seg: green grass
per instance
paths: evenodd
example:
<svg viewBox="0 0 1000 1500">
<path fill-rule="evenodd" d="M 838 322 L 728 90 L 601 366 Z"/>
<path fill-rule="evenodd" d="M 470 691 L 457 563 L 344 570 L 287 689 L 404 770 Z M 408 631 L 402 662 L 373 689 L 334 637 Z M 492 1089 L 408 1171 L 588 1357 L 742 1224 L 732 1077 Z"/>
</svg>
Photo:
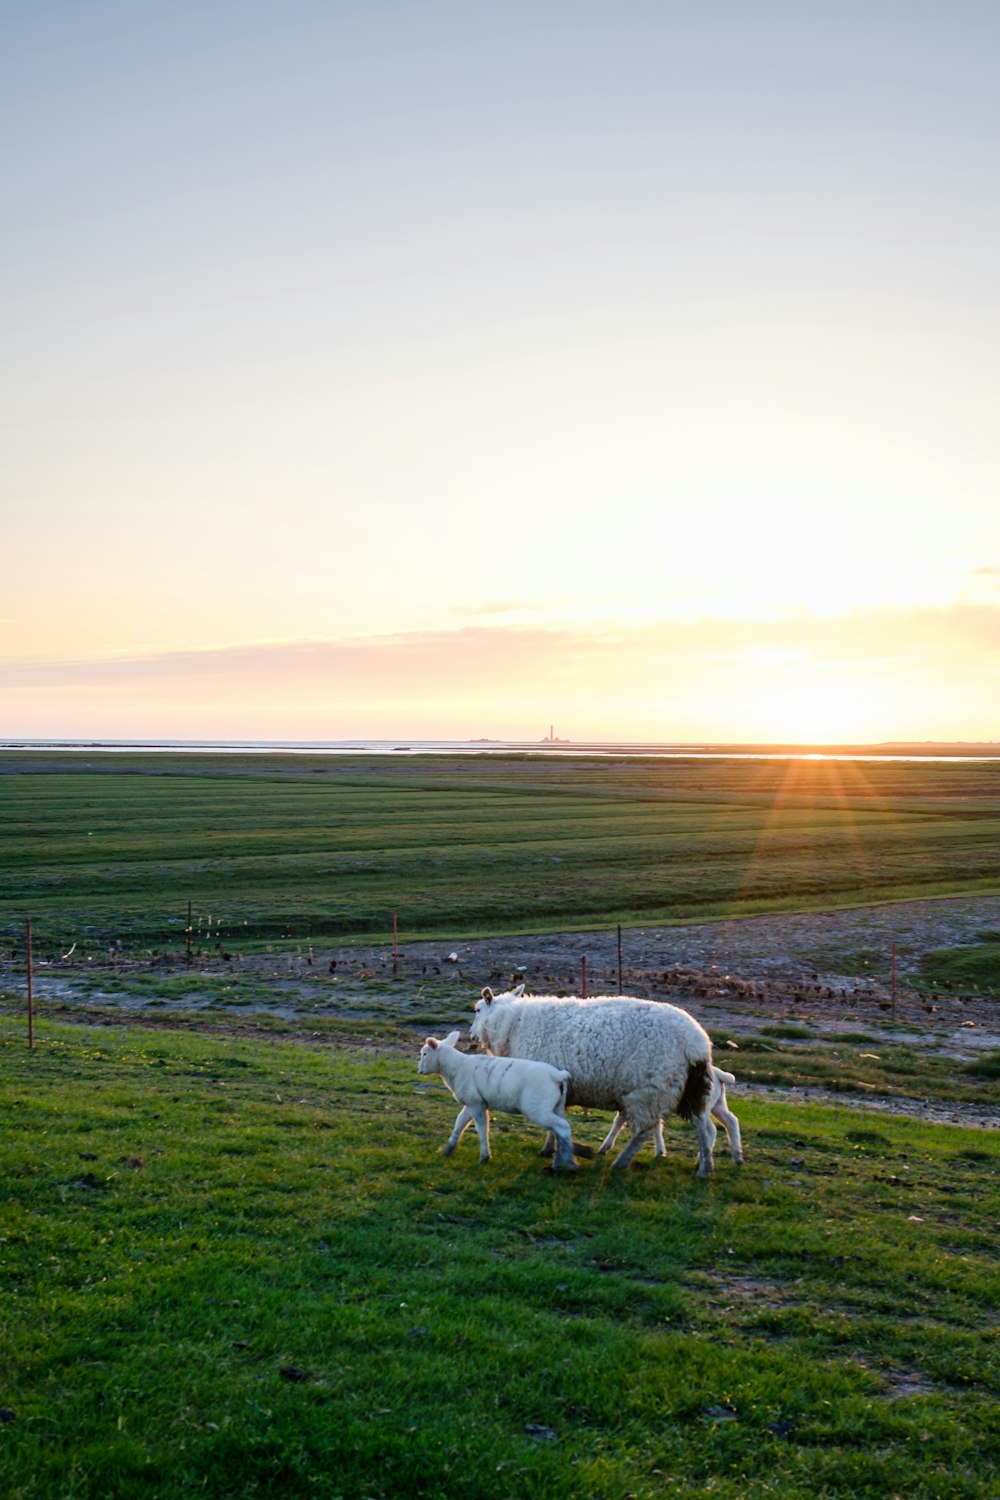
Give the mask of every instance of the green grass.
<svg viewBox="0 0 1000 1500">
<path fill-rule="evenodd" d="M 988 1053 L 970 1063 L 931 1051 L 921 1046 L 875 1042 L 869 1037 L 837 1045 L 818 1035 L 806 1046 L 784 1047 L 777 1038 L 788 1038 L 792 1030 L 800 1041 L 810 1035 L 801 1028 L 765 1027 L 761 1036 L 741 1036 L 737 1033 L 714 1034 L 717 1060 L 747 1083 L 794 1087 L 820 1088 L 842 1094 L 869 1094 L 880 1099 L 924 1099 L 942 1103 L 975 1103 L 991 1109 L 1000 1106 L 1000 1087 L 997 1082 L 996 1054 Z M 726 1044 L 736 1040 L 738 1050 L 730 1051 Z"/>
<path fill-rule="evenodd" d="M 945 988 L 956 993 L 973 994 L 980 992 L 1000 994 L 1000 934 L 984 934 L 978 944 L 970 944 L 944 950 L 936 950 L 923 955 L 921 961 L 921 978 L 924 983 L 933 988 Z"/>
<path fill-rule="evenodd" d="M 23 1046 L 23 1021 L 0 1017 L 0 1340 L 0 1492 L 14 1500 L 184 1496 L 424 1497 L 428 1500 L 619 1500 L 677 1495 L 984 1499 L 997 1491 L 996 1225 L 1000 1212 L 995 1140 L 988 1134 L 842 1111 L 737 1100 L 749 1161 L 739 1170 L 722 1154 L 710 1184 L 695 1181 L 693 1135 L 675 1121 L 668 1130 L 668 1159 L 618 1175 L 590 1162 L 572 1177 L 550 1175 L 536 1156 L 537 1132 L 520 1120 L 494 1122 L 494 1163 L 481 1170 L 468 1140 L 449 1161 L 438 1155 L 456 1108 L 439 1083 L 417 1078 L 415 1053 L 43 1023 L 34 1055 Z M 606 1120 L 574 1118 L 574 1134 L 596 1140 Z"/>
<path fill-rule="evenodd" d="M 210 952 L 321 942 L 386 941 L 395 912 L 405 939 L 670 922 L 1000 889 L 1000 763 L 758 761 L 495 757 L 358 758 L 66 755 L 0 752 L 0 807 L 5 835 L 0 877 L 0 937 L 19 952 L 25 916 L 32 917 L 39 954 L 58 955 L 76 941 L 78 957 L 120 943 L 127 951 L 181 951 L 189 901 L 193 903 L 195 948 Z"/>
</svg>

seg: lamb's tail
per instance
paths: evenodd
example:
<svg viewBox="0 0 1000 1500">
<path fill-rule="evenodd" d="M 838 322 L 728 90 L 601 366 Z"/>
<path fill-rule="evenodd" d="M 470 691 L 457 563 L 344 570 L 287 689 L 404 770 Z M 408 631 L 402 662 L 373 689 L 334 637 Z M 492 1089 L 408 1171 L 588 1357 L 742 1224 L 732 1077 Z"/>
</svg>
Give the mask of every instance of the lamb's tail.
<svg viewBox="0 0 1000 1500">
<path fill-rule="evenodd" d="M 681 1118 L 690 1121 L 693 1116 L 703 1114 L 707 1107 L 712 1087 L 712 1082 L 709 1062 L 705 1057 L 689 1062 L 687 1075 L 681 1095 L 676 1106 L 676 1112 Z"/>
</svg>

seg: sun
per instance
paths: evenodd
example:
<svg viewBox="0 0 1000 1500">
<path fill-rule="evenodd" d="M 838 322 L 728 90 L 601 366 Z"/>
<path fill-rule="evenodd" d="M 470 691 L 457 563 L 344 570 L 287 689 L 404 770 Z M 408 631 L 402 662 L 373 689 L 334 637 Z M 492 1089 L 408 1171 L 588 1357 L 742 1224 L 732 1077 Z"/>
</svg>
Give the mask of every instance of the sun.
<svg viewBox="0 0 1000 1500">
<path fill-rule="evenodd" d="M 770 740 L 801 744 L 842 744 L 868 741 L 879 734 L 877 709 L 865 690 L 855 683 L 799 680 L 794 684 L 762 693 L 755 706 L 755 717 L 760 724 L 762 737 Z"/>
</svg>

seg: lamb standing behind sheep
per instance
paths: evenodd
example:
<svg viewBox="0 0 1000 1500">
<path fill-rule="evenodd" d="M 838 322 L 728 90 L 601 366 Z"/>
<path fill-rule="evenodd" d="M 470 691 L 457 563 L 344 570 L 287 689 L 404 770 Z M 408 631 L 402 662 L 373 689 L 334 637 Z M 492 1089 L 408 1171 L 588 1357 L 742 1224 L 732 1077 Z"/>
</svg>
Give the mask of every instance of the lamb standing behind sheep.
<svg viewBox="0 0 1000 1500">
<path fill-rule="evenodd" d="M 655 1131 L 662 1116 L 673 1111 L 692 1122 L 699 1145 L 698 1176 L 707 1177 L 712 1171 L 712 1150 L 717 1132 L 709 1114 L 712 1088 L 712 1046 L 707 1033 L 690 1014 L 671 1005 L 629 997 L 560 998 L 523 996 L 524 986 L 496 997 L 486 988 L 476 1005 L 470 1035 L 481 1048 L 502 1057 L 542 1059 L 571 1073 L 567 1103 L 620 1111 L 634 1136 L 615 1161 L 615 1168 L 624 1168 Z"/>
<path fill-rule="evenodd" d="M 480 1056 L 458 1052 L 454 1045 L 460 1035 L 456 1029 L 442 1041 L 428 1036 L 421 1050 L 418 1068 L 420 1074 L 438 1073 L 462 1107 L 443 1152 L 450 1156 L 468 1125 L 475 1123 L 480 1143 L 480 1164 L 491 1160 L 489 1140 L 489 1108 L 519 1112 L 557 1137 L 555 1166 L 576 1170 L 570 1133 L 565 1111 L 569 1074 L 543 1061 Z"/>
<path fill-rule="evenodd" d="M 711 1069 L 712 1085 L 709 1102 L 709 1113 L 725 1127 L 731 1157 L 738 1164 L 742 1164 L 744 1159 L 739 1121 L 735 1114 L 729 1109 L 725 1085 L 735 1083 L 737 1078 L 732 1074 L 713 1065 Z M 610 1131 L 598 1149 L 598 1154 L 604 1154 L 610 1149 L 620 1131 L 626 1124 L 624 1114 L 617 1112 Z M 654 1131 L 654 1144 L 656 1157 L 662 1157 L 666 1155 L 661 1118 Z"/>
</svg>

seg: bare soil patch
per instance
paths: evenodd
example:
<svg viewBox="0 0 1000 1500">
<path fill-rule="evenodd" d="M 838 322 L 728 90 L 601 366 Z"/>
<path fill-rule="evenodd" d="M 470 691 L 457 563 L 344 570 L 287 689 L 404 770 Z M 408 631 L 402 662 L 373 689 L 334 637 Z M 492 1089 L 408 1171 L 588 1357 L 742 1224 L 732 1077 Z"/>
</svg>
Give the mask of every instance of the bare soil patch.
<svg viewBox="0 0 1000 1500">
<path fill-rule="evenodd" d="M 984 931 L 1000 930 L 1000 897 L 982 897 L 899 903 L 840 911 L 768 916 L 677 926 L 625 930 L 622 936 L 622 991 L 683 1004 L 714 1029 L 730 1025 L 751 1032 L 783 1019 L 833 1031 L 876 1024 L 883 1039 L 897 1029 L 901 1037 L 965 1059 L 1000 1047 L 1000 998 L 920 991 L 914 982 L 924 952 L 975 942 Z M 530 992 L 580 992 L 585 960 L 587 993 L 617 993 L 619 975 L 616 931 L 595 930 L 557 934 L 500 937 L 469 942 L 408 944 L 400 949 L 396 971 L 412 978 L 451 973 L 474 995 L 483 987 L 525 982 Z M 392 973 L 394 955 L 383 946 L 312 955 L 314 968 L 333 961 L 337 973 Z"/>
</svg>

